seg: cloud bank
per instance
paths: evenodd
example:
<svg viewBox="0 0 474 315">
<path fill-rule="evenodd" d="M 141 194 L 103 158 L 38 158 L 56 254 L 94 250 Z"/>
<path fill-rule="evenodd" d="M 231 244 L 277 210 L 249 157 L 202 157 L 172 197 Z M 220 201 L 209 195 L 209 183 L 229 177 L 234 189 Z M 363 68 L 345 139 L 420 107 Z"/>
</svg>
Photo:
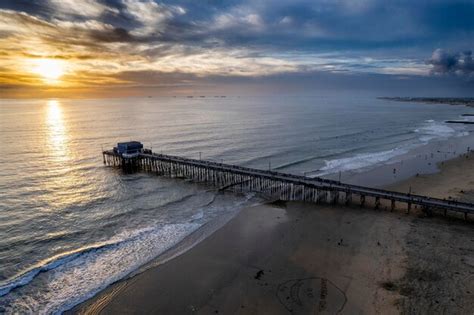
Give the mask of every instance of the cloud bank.
<svg viewBox="0 0 474 315">
<path fill-rule="evenodd" d="M 37 58 L 62 59 L 68 65 L 61 83 L 63 87 L 98 87 L 111 86 L 134 87 L 145 86 L 144 78 L 153 78 L 153 84 L 169 86 L 169 80 L 181 86 L 208 82 L 217 77 L 242 82 L 239 78 L 247 78 L 251 82 L 271 77 L 286 78 L 301 74 L 325 74 L 337 85 L 334 75 L 345 83 L 347 77 L 367 80 L 371 76 L 384 75 L 396 81 L 412 77 L 427 78 L 431 76 L 466 78 L 472 78 L 472 39 L 474 35 L 474 3 L 470 0 L 442 0 L 422 1 L 400 0 L 281 0 L 277 1 L 249 0 L 209 1 L 179 0 L 169 1 L 147 0 L 87 0 L 81 1 L 63 0 L 5 0 L 0 3 L 0 86 L 40 87 L 45 83 L 29 70 Z M 433 51 L 437 47 L 448 47 L 453 54 L 441 49 Z"/>
</svg>

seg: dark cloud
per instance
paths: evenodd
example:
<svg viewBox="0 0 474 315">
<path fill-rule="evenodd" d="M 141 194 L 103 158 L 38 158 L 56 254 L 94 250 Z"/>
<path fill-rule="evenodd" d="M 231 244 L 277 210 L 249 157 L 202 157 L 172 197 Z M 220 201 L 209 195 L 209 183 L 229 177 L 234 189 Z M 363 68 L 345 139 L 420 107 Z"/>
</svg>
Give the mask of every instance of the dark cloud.
<svg viewBox="0 0 474 315">
<path fill-rule="evenodd" d="M 453 53 L 451 53 L 441 49 L 436 49 L 427 63 L 432 66 L 432 70 L 431 70 L 433 74 L 442 74 L 440 75 L 453 74 L 463 76 L 474 77 L 474 62 L 472 54 L 472 51 L 468 51 Z"/>
<path fill-rule="evenodd" d="M 188 10 L 185 16 L 179 17 L 189 23 L 187 29 L 193 31 L 192 25 L 199 27 L 199 31 L 189 32 L 190 36 L 181 39 L 200 41 L 202 35 L 218 39 L 227 45 L 253 45 L 269 47 L 276 50 L 294 48 L 312 51 L 324 51 L 348 49 L 353 50 L 374 50 L 413 47 L 431 49 L 434 43 L 453 46 L 452 41 L 461 46 L 465 45 L 474 34 L 474 2 L 470 0 L 443 0 L 421 1 L 404 0 L 390 1 L 362 0 L 357 1 L 351 0 L 328 1 L 324 0 L 297 0 L 259 1 L 243 0 L 230 3 L 216 1 L 209 5 L 199 2 L 199 9 L 187 1 L 177 2 Z M 254 22 L 258 19 L 262 23 L 257 28 Z M 175 33 L 171 32 L 166 37 L 172 39 Z"/>
<path fill-rule="evenodd" d="M 8 48 L 9 53 L 29 53 L 20 45 L 27 33 L 47 46 L 55 47 L 50 58 L 100 59 L 117 60 L 117 69 L 126 68 L 127 62 L 119 59 L 140 59 L 140 71 L 155 63 L 155 68 L 161 69 L 181 58 L 184 62 L 172 67 L 180 71 L 173 74 L 142 71 L 138 72 L 123 72 L 117 75 L 117 79 L 145 84 L 149 81 L 182 83 L 199 78 L 228 73 L 232 83 L 238 79 L 231 76 L 239 72 L 259 78 L 268 74 L 288 70 L 321 78 L 314 84 L 319 84 L 336 72 L 365 74 L 360 80 L 371 81 L 367 77 L 383 74 L 417 74 L 422 79 L 433 80 L 427 76 L 430 66 L 433 74 L 450 74 L 454 76 L 473 77 L 473 64 L 471 51 L 474 35 L 474 0 L 468 0 L 282 0 L 99 0 L 95 1 L 51 0 L 1 0 L 0 5 L 0 23 L 19 26 L 0 30 L 0 40 L 5 39 L 17 45 Z M 436 50 L 426 63 L 426 59 L 432 52 L 434 47 L 448 47 L 457 53 Z M 338 77 L 333 83 L 351 81 L 353 77 Z M 290 75 L 284 74 L 275 81 L 294 80 Z M 250 71 L 249 67 L 260 67 L 259 71 Z M 223 77 L 218 77 L 216 84 L 224 81 Z"/>
<path fill-rule="evenodd" d="M 132 42 L 137 41 L 137 39 L 130 35 L 130 34 L 126 29 L 120 28 L 112 28 L 114 29 L 106 30 L 107 31 L 101 30 L 95 30 L 89 31 L 89 35 L 93 40 L 97 40 L 103 42 Z"/>
<path fill-rule="evenodd" d="M 416 46 L 432 47 L 433 43 L 445 45 L 455 42 L 462 47 L 474 34 L 474 2 L 470 0 L 441 0 L 423 1 L 401 0 L 394 1 L 356 0 L 290 0 L 268 1 L 248 0 L 216 1 L 172 0 L 155 1 L 162 11 L 174 7 L 179 7 L 185 10 L 186 14 L 171 14 L 167 20 L 155 26 L 155 32 L 137 37 L 126 36 L 124 30 L 129 33 L 141 27 L 146 19 L 146 15 L 133 15 L 127 7 L 127 0 L 99 0 L 96 2 L 105 8 L 101 14 L 90 18 L 113 25 L 117 30 L 109 35 L 117 41 L 153 41 L 197 44 L 210 39 L 216 39 L 223 45 L 259 45 L 276 49 L 286 49 L 297 46 L 299 50 L 366 49 L 370 50 L 377 49 Z M 62 10 L 58 12 L 49 0 L 3 0 L 0 7 L 26 12 L 32 15 L 48 19 L 57 18 L 78 21 L 87 20 L 87 16 L 78 15 L 78 10 Z M 106 39 L 99 35 L 97 39 Z M 83 6 L 84 2 L 77 2 Z"/>
</svg>

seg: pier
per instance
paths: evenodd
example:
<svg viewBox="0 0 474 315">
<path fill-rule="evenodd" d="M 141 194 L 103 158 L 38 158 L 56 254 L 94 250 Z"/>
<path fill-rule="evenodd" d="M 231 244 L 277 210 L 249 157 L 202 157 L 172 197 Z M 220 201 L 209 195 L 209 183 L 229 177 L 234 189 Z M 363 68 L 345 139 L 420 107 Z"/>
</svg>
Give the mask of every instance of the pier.
<svg viewBox="0 0 474 315">
<path fill-rule="evenodd" d="M 371 198 L 376 209 L 381 208 L 381 202 L 385 201 L 391 211 L 395 210 L 397 203 L 405 205 L 408 214 L 414 206 L 420 207 L 427 215 L 437 212 L 444 214 L 455 213 L 463 215 L 466 220 L 474 214 L 474 204 L 450 200 L 439 199 L 413 194 L 396 192 L 387 190 L 342 183 L 338 181 L 283 173 L 270 170 L 256 169 L 210 161 L 193 159 L 176 156 L 154 153 L 144 148 L 135 154 L 124 154 L 115 149 L 103 151 L 103 161 L 105 165 L 119 167 L 129 171 L 143 171 L 150 172 L 163 176 L 186 179 L 211 185 L 221 190 L 228 190 L 244 192 L 255 192 L 270 200 L 297 201 L 320 203 L 343 203 L 347 205 L 357 203 L 362 207 L 366 206 L 367 198 Z"/>
</svg>

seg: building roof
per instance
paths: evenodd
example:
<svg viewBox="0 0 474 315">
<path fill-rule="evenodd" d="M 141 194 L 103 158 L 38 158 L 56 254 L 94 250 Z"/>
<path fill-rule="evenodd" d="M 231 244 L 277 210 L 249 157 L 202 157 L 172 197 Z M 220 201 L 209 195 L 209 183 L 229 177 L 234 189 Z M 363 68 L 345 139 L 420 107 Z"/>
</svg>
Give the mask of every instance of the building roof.
<svg viewBox="0 0 474 315">
<path fill-rule="evenodd" d="M 134 146 L 141 146 L 142 144 L 141 142 L 137 141 L 130 141 L 126 142 L 119 142 L 118 145 Z"/>
</svg>

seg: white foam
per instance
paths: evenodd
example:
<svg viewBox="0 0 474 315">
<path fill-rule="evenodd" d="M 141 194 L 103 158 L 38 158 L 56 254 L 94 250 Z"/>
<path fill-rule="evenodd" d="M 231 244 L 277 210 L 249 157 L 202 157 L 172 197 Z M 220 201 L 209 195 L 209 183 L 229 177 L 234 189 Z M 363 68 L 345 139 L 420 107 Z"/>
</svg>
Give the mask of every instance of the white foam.
<svg viewBox="0 0 474 315">
<path fill-rule="evenodd" d="M 196 220 L 199 220 L 203 218 L 204 216 L 204 212 L 201 210 L 197 211 L 193 216 L 192 214 L 191 219 L 192 221 Z"/>
<path fill-rule="evenodd" d="M 9 279 L 6 283 L 2 283 L 0 286 L 0 297 L 5 295 L 15 288 L 20 287 L 27 284 L 33 280 L 40 272 L 48 271 L 54 269 L 63 264 L 74 259 L 83 253 L 87 251 L 97 249 L 108 245 L 110 244 L 105 243 L 101 243 L 96 245 L 85 248 L 79 249 L 75 251 L 69 252 L 54 256 L 49 259 L 40 262 L 28 270 L 15 276 L 13 279 Z"/>
<path fill-rule="evenodd" d="M 325 162 L 326 165 L 320 169 L 320 172 L 315 176 L 321 176 L 329 174 L 333 174 L 340 171 L 342 172 L 352 170 L 361 170 L 366 168 L 370 166 L 385 162 L 399 155 L 404 154 L 408 152 L 408 148 L 398 148 L 394 149 L 380 152 L 370 153 L 362 153 L 351 157 L 331 160 Z"/>
<path fill-rule="evenodd" d="M 172 223 L 157 225 L 122 231 L 105 242 L 65 254 L 53 257 L 38 267 L 39 271 L 34 274 L 24 273 L 20 284 L 15 286 L 14 290 L 10 287 L 0 299 L 0 313 L 4 312 L 8 314 L 57 314 L 69 309 L 94 295 L 111 284 L 129 275 L 133 275 L 141 267 L 176 245 L 211 219 L 211 213 L 217 214 L 230 213 L 251 202 L 254 195 L 249 193 L 244 198 L 237 196 L 214 199 L 212 203 L 208 204 L 201 208 L 197 208 L 195 213 L 184 223 Z M 14 279 L 10 284 L 18 283 L 18 279 Z"/>
<path fill-rule="evenodd" d="M 456 136 L 457 137 L 461 137 L 468 136 L 469 134 L 469 132 L 467 131 L 460 131 L 462 132 L 458 132 Z"/>
<path fill-rule="evenodd" d="M 356 154 L 355 156 L 325 161 L 325 166 L 321 168 L 319 172 L 314 176 L 322 176 L 339 172 L 354 170 L 362 171 L 372 166 L 382 164 L 391 160 L 398 156 L 408 153 L 411 149 L 428 143 L 433 140 L 443 140 L 453 137 L 461 137 L 469 134 L 462 125 L 459 130 L 455 129 L 445 123 L 432 120 L 426 120 L 422 126 L 414 130 L 414 132 L 419 134 L 418 140 L 412 143 L 408 144 L 389 150 L 378 152 L 364 153 Z"/>
<path fill-rule="evenodd" d="M 427 120 L 425 125 L 415 130 L 415 132 L 420 134 L 419 140 L 425 143 L 435 139 L 446 139 L 456 135 L 457 131 L 453 128 L 444 123 L 433 121 L 435 120 Z"/>
<path fill-rule="evenodd" d="M 192 223 L 170 224 L 157 227 L 150 227 L 132 231 L 125 231 L 110 239 L 111 245 L 87 252 L 47 272 L 39 274 L 29 285 L 18 288 L 2 298 L 4 300 L 0 303 L 4 308 L 6 313 L 30 313 L 41 314 L 60 313 L 90 297 L 110 284 L 119 280 L 139 267 L 176 244 L 186 236 L 198 228 L 202 224 Z M 35 281 L 40 281 L 41 285 L 35 285 Z"/>
</svg>

